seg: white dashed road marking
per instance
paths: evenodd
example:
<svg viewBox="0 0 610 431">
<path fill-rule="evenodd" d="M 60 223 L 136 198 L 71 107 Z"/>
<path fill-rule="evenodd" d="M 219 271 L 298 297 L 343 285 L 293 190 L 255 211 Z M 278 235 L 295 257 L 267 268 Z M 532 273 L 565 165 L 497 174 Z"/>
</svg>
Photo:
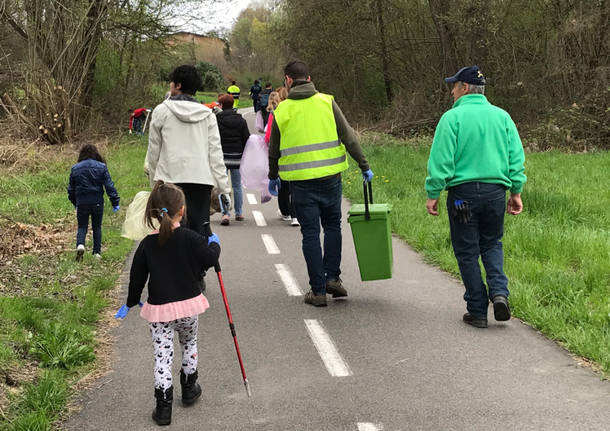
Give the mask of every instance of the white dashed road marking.
<svg viewBox="0 0 610 431">
<path fill-rule="evenodd" d="M 248 202 L 251 205 L 256 205 L 257 203 L 257 201 L 255 195 L 250 193 L 248 193 L 246 194 Z"/>
<path fill-rule="evenodd" d="M 302 292 L 296 280 L 292 274 L 288 265 L 282 264 L 275 264 L 276 271 L 280 277 L 289 296 L 302 296 Z"/>
<path fill-rule="evenodd" d="M 254 218 L 257 225 L 258 226 L 262 227 L 267 225 L 266 221 L 262 212 L 254 210 L 252 212 Z"/>
<path fill-rule="evenodd" d="M 268 254 L 280 254 L 280 251 L 272 236 L 268 234 L 262 234 L 261 237 L 265 246 L 267 250 Z"/>
<path fill-rule="evenodd" d="M 381 424 L 365 423 L 359 423 L 357 424 L 358 428 L 358 431 L 379 431 L 383 430 L 383 426 Z"/>
<path fill-rule="evenodd" d="M 346 377 L 352 375 L 352 373 L 347 364 L 341 356 L 332 340 L 320 322 L 314 319 L 305 319 L 305 324 L 312 340 L 318 352 L 321 357 L 326 368 L 330 375 L 334 377 Z"/>
</svg>

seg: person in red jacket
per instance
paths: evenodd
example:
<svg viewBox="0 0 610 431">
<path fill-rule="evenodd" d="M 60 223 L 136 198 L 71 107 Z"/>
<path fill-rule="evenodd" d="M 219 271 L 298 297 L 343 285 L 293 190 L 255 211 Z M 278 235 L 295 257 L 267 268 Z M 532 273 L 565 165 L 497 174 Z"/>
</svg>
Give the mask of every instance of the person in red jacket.
<svg viewBox="0 0 610 431">
<path fill-rule="evenodd" d="M 133 130 L 137 135 L 143 135 L 143 123 L 144 115 L 147 111 L 146 108 L 138 108 L 132 111 L 130 116 L 129 127 L 129 133 L 131 134 Z"/>
</svg>

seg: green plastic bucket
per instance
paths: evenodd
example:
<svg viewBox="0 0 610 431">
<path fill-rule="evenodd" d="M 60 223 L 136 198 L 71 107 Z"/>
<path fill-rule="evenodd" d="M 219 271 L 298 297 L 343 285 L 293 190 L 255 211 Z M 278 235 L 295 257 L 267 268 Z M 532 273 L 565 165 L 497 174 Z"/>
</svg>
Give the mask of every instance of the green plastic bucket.
<svg viewBox="0 0 610 431">
<path fill-rule="evenodd" d="M 389 216 L 392 207 L 388 204 L 368 204 L 365 185 L 365 204 L 354 204 L 349 210 L 348 222 L 350 223 L 362 282 L 363 281 L 387 279 L 392 278 L 393 262 L 391 228 Z M 369 182 L 368 184 L 372 202 L 372 191 Z"/>
</svg>

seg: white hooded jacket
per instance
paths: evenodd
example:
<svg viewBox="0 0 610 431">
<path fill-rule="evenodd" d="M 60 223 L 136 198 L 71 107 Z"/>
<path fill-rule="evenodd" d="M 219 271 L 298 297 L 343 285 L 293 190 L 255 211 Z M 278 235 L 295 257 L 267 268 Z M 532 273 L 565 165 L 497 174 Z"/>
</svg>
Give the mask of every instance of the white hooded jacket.
<svg viewBox="0 0 610 431">
<path fill-rule="evenodd" d="M 153 110 L 150 124 L 148 149 L 146 159 L 151 187 L 157 179 L 170 183 L 187 183 L 217 185 L 220 193 L 230 193 L 231 189 L 226 171 L 216 117 L 209 108 L 201 104 L 186 100 L 175 100 L 167 99 Z"/>
</svg>

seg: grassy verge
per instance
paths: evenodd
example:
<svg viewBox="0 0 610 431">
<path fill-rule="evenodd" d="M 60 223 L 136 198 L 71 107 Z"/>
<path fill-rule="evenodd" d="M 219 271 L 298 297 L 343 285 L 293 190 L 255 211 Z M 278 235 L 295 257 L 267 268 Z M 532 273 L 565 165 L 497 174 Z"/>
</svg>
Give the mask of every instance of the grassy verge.
<svg viewBox="0 0 610 431">
<path fill-rule="evenodd" d="M 75 382 L 95 368 L 96 332 L 101 310 L 109 304 L 109 292 L 114 286 L 132 242 L 119 236 L 124 209 L 114 215 L 106 198 L 103 228 L 102 261 L 95 261 L 88 253 L 82 263 L 74 262 L 74 244 L 76 225 L 74 209 L 67 198 L 66 187 L 70 168 L 77 156 L 69 153 L 62 161 L 55 161 L 41 171 L 3 176 L 0 186 L 0 229 L 6 234 L 15 229 L 26 230 L 27 226 L 54 226 L 37 231 L 39 236 L 30 240 L 31 252 L 7 257 L 0 264 L 0 405 L 0 429 L 17 430 L 48 430 L 63 413 Z M 103 152 L 107 158 L 109 169 L 121 198 L 121 206 L 125 208 L 137 192 L 148 185 L 141 169 L 146 149 L 145 140 L 134 137 L 106 148 Z M 45 243 L 61 244 L 60 238 L 65 238 L 64 245 L 41 248 Z M 47 230 L 54 233 L 48 242 L 42 236 Z M 90 231 L 86 250 L 91 250 Z"/>
<path fill-rule="evenodd" d="M 528 180 L 523 193 L 524 213 L 516 217 L 506 216 L 504 243 L 506 271 L 510 281 L 511 304 L 515 314 L 551 338 L 560 342 L 571 351 L 597 362 L 606 373 L 610 372 L 610 255 L 610 192 L 607 175 L 610 170 L 610 153 L 572 154 L 552 152 L 526 154 L 526 172 Z M 440 217 L 432 217 L 426 214 L 424 184 L 430 143 L 428 139 L 401 141 L 380 135 L 367 135 L 363 140 L 363 146 L 375 174 L 374 191 L 376 202 L 390 202 L 393 206 L 391 220 L 393 230 L 434 264 L 455 275 L 460 275 L 450 245 L 448 224 L 444 202 L 445 194 L 441 195 Z M 355 202 L 362 202 L 362 183 L 358 169 L 350 169 L 344 179 L 344 194 Z"/>
</svg>

